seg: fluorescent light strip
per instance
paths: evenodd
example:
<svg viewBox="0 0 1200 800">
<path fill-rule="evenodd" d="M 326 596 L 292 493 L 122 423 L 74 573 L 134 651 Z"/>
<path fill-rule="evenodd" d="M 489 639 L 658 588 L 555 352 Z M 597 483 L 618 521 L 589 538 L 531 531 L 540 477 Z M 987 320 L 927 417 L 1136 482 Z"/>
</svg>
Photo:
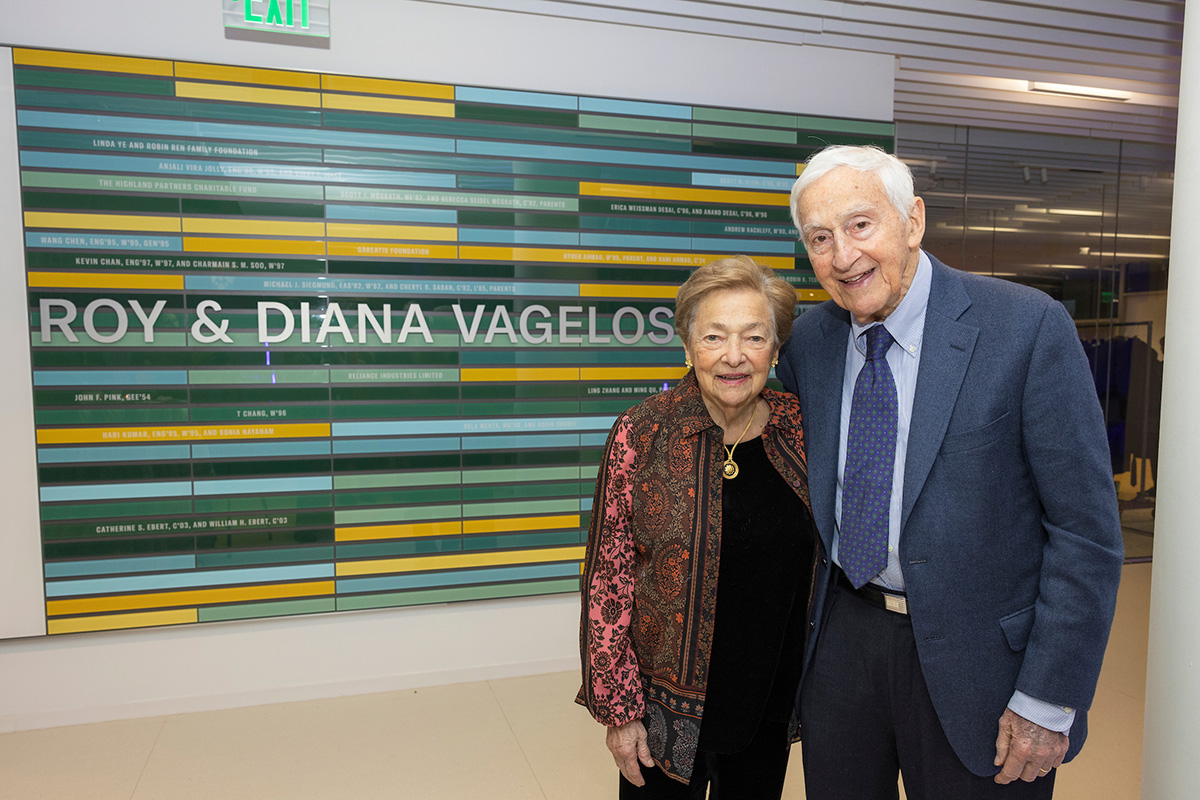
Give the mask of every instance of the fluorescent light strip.
<svg viewBox="0 0 1200 800">
<path fill-rule="evenodd" d="M 1108 89 L 1093 87 L 1035 81 L 1029 81 L 1029 91 L 1034 92 L 1081 97 L 1091 99 L 1098 99 L 1120 101 L 1129 101 L 1132 97 L 1132 93 L 1127 91 Z"/>
</svg>

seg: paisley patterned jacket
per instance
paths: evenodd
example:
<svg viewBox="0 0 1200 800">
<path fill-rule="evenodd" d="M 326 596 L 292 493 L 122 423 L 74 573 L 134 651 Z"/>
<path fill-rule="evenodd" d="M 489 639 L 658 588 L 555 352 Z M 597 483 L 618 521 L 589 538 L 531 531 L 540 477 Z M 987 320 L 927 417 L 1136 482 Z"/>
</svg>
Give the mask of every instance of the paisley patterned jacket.
<svg viewBox="0 0 1200 800">
<path fill-rule="evenodd" d="M 670 776 L 683 781 L 690 779 L 702 719 L 713 630 L 722 520 L 723 430 L 713 422 L 702 400 L 694 372 L 689 372 L 675 389 L 651 397 L 624 413 L 610 431 L 596 487 L 583 574 L 581 635 L 582 686 L 576 699 L 602 724 L 615 727 L 641 718 L 646 728 L 653 760 Z M 771 415 L 762 435 L 768 459 L 807 506 L 809 501 L 800 409 L 795 397 L 764 388 Z"/>
</svg>

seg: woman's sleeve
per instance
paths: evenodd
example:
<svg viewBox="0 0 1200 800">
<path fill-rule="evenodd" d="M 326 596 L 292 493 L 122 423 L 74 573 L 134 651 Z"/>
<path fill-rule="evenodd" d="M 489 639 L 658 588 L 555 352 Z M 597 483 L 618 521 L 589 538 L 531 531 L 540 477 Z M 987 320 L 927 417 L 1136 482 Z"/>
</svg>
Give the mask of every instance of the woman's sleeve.
<svg viewBox="0 0 1200 800">
<path fill-rule="evenodd" d="M 631 422 L 623 415 L 610 432 L 597 482 L 582 579 L 582 613 L 580 639 L 583 682 L 577 700 L 586 706 L 597 721 L 610 726 L 617 726 L 642 717 L 644 710 L 641 680 L 630 633 L 633 605 L 635 552 L 631 529 L 631 498 L 635 453 L 631 440 Z"/>
</svg>

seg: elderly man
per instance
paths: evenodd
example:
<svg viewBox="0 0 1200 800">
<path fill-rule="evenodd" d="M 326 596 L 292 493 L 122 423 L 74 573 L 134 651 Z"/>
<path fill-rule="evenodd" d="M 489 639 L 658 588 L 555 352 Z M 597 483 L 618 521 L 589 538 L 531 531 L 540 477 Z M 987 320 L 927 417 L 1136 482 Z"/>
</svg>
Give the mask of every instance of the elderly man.
<svg viewBox="0 0 1200 800">
<path fill-rule="evenodd" d="M 828 558 L 821 566 L 813 621 L 817 631 L 800 700 L 805 781 L 808 800 L 896 798 L 898 771 L 909 799 L 1052 797 L 1055 768 L 1078 752 L 1086 736 L 1086 710 L 1092 700 L 1113 613 L 1124 551 L 1101 411 L 1075 327 L 1063 306 L 1035 289 L 952 270 L 920 249 L 926 216 L 906 165 L 876 147 L 833 146 L 814 154 L 792 191 L 792 214 L 818 279 L 833 300 L 802 314 L 780 358 L 777 375 L 801 402 L 808 455 L 812 511 Z"/>
</svg>

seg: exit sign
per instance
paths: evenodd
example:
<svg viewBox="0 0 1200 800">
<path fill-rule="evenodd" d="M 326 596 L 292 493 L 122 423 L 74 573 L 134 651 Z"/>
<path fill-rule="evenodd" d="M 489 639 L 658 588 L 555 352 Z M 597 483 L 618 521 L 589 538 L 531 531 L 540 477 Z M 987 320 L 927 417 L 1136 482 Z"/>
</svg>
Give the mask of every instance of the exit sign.
<svg viewBox="0 0 1200 800">
<path fill-rule="evenodd" d="M 315 37 L 330 38 L 330 0 L 222 0 L 224 27 Z"/>
</svg>

